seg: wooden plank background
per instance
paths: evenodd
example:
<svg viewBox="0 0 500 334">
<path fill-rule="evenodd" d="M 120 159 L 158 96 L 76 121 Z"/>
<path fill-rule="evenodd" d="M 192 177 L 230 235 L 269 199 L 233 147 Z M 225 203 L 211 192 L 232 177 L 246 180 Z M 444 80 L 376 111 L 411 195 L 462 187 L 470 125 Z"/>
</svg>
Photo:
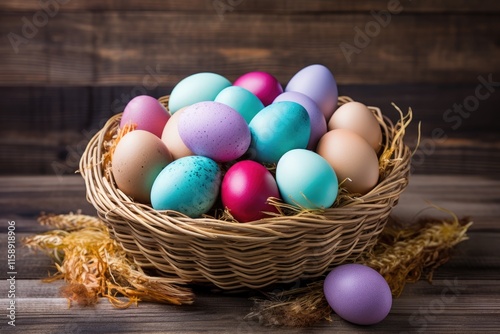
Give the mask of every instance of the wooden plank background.
<svg viewBox="0 0 500 334">
<path fill-rule="evenodd" d="M 397 115 L 390 103 L 394 102 L 404 110 L 413 108 L 414 118 L 407 137 L 408 145 L 415 147 L 418 121 L 422 124 L 422 143 L 414 158 L 414 172 L 441 174 L 454 173 L 500 175 L 500 140 L 497 117 L 500 100 L 500 63 L 500 2 L 493 0 L 388 1 L 262 0 L 130 1 L 64 0 L 15 0 L 0 2 L 0 174 L 72 174 L 89 138 L 113 114 L 119 112 L 132 97 L 143 93 L 157 97 L 169 93 L 174 85 L 185 76 L 200 71 L 216 71 L 231 80 L 248 71 L 261 70 L 273 73 L 284 86 L 297 70 L 312 63 L 322 63 L 330 68 L 338 81 L 340 93 L 365 103 L 378 106 L 393 120 Z M 388 24 L 377 24 L 373 14 L 392 10 Z M 478 85 L 486 79 L 495 83 L 480 89 L 487 97 L 476 99 Z M 342 52 L 341 43 L 347 43 L 358 49 L 348 57 Z M 461 115 L 447 110 L 468 102 L 468 109 Z M 361 42 L 357 28 L 368 33 L 368 40 Z"/>
</svg>

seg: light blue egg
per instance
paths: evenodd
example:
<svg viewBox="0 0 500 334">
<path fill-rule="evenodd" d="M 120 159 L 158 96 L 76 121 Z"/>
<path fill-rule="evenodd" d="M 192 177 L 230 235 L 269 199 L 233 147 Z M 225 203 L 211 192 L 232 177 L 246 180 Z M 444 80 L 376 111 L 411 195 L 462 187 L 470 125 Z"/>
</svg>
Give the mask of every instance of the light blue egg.
<svg viewBox="0 0 500 334">
<path fill-rule="evenodd" d="M 172 210 L 180 212 L 194 218 L 200 216 L 210 210 L 217 198 L 219 192 L 221 180 L 221 171 L 216 162 L 209 158 L 201 156 L 187 156 L 176 160 L 165 167 L 156 178 L 153 184 L 151 192 L 151 203 L 153 208 L 157 210 Z"/>
<path fill-rule="evenodd" d="M 305 208 L 314 209 L 319 209 L 331 207 L 336 199 L 338 192 L 338 180 L 336 174 L 330 164 L 322 157 L 318 154 L 312 151 L 304 149 L 295 149 L 284 154 L 277 164 L 276 175 L 276 179 L 281 196 L 284 201 L 290 204 L 299 205 Z"/>
<path fill-rule="evenodd" d="M 248 90 L 242 87 L 236 86 L 231 86 L 224 89 L 216 96 L 215 101 L 225 104 L 231 107 L 240 113 L 248 124 L 258 112 L 264 108 L 263 104 L 258 97 Z"/>
<path fill-rule="evenodd" d="M 277 163 L 280 158 L 287 152 L 293 149 L 301 148 L 303 149 L 307 147 L 311 131 L 310 120 L 309 116 L 305 108 L 296 102 L 286 101 L 281 101 L 269 105 L 260 111 L 252 120 L 249 125 L 252 137 L 252 139 L 248 153 L 250 158 L 257 161 L 267 163 Z"/>
<path fill-rule="evenodd" d="M 170 95 L 169 100 L 168 107 L 171 114 L 184 107 L 198 102 L 207 101 L 213 101 L 218 94 L 225 88 L 231 86 L 231 82 L 227 79 L 219 74 L 208 72 L 202 72 L 200 73 L 193 74 L 181 80 L 173 89 Z"/>
</svg>

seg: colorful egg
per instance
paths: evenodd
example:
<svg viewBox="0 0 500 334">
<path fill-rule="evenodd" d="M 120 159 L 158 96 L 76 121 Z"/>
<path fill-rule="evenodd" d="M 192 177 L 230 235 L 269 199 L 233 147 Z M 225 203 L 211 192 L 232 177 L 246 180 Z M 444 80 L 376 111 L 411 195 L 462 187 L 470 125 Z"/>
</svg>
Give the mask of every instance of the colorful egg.
<svg viewBox="0 0 500 334">
<path fill-rule="evenodd" d="M 287 203 L 311 209 L 322 209 L 331 207 L 337 197 L 338 189 L 338 181 L 335 173 L 333 169 L 327 161 L 319 155 L 312 151 L 304 149 L 294 149 L 284 154 L 278 162 L 276 172 L 276 179 L 282 199 Z"/>
<path fill-rule="evenodd" d="M 305 108 L 297 103 L 289 101 L 283 101 L 271 104 L 260 111 L 252 120 L 249 125 L 252 139 L 249 150 L 249 155 L 252 160 L 267 163 L 277 163 L 280 158 L 287 152 L 293 149 L 300 148 L 306 148 L 309 141 L 311 129 L 309 116 Z"/>
<path fill-rule="evenodd" d="M 335 111 L 328 123 L 328 130 L 341 129 L 347 129 L 356 133 L 365 139 L 376 152 L 379 152 L 382 145 L 382 133 L 380 125 L 373 113 L 369 110 L 367 106 L 359 102 L 352 101 L 344 104 Z"/>
<path fill-rule="evenodd" d="M 168 165 L 162 170 L 154 181 L 151 191 L 151 203 L 153 208 L 157 210 L 172 210 L 180 212 L 190 217 L 196 218 L 209 211 L 215 203 L 218 196 L 221 182 L 221 171 L 216 162 L 209 158 L 200 156 L 187 156 L 174 161 Z"/>
<path fill-rule="evenodd" d="M 150 96 L 142 95 L 134 98 L 127 104 L 123 112 L 119 127 L 122 128 L 127 124 L 134 124 L 136 130 L 144 130 L 152 133 L 160 138 L 164 127 L 171 115 L 168 112 L 158 100 Z"/>
<path fill-rule="evenodd" d="M 316 102 L 326 119 L 328 121 L 336 108 L 338 103 L 338 90 L 336 82 L 333 75 L 329 69 L 323 65 L 317 64 L 313 64 L 302 69 L 291 78 L 286 87 L 285 91 L 293 91 L 301 93 L 307 96 Z"/>
<path fill-rule="evenodd" d="M 162 170 L 166 166 L 173 160 L 167 148 L 164 144 L 156 135 L 144 130 L 135 130 L 124 135 L 117 144 L 112 157 L 112 173 L 117 187 L 124 193 L 129 196 L 135 201 L 142 203 L 150 203 L 150 194 L 153 183 L 157 176 Z"/>
<path fill-rule="evenodd" d="M 343 129 L 337 129 L 327 132 L 320 140 L 317 147 L 317 152 L 328 161 L 335 171 L 342 187 L 352 194 L 358 194 L 363 195 L 369 192 L 378 183 L 379 175 L 379 163 L 376 153 L 366 140 L 357 134 L 349 130 Z"/>
<path fill-rule="evenodd" d="M 219 93 L 215 99 L 215 102 L 219 102 L 227 105 L 231 107 L 240 113 L 248 124 L 258 112 L 264 108 L 263 104 L 258 97 L 246 89 L 238 86 L 231 86 L 224 89 Z"/>
<path fill-rule="evenodd" d="M 231 82 L 227 79 L 219 74 L 208 72 L 204 72 L 191 75 L 181 80 L 173 89 L 170 95 L 168 105 L 170 113 L 174 114 L 178 110 L 184 107 L 203 101 L 213 101 L 218 94 L 225 88 L 231 86 Z"/>
<path fill-rule="evenodd" d="M 327 126 L 326 119 L 317 105 L 314 101 L 302 93 L 289 91 L 281 94 L 275 99 L 273 103 L 281 101 L 290 101 L 298 103 L 303 106 L 306 110 L 308 112 L 311 124 L 311 133 L 307 148 L 314 151 L 319 140 L 327 131 Z"/>
<path fill-rule="evenodd" d="M 208 157 L 218 162 L 226 162 L 237 159 L 247 151 L 251 141 L 249 126 L 240 114 L 232 108 L 224 104 L 212 101 L 200 102 L 190 106 L 185 109 L 180 116 L 178 126 L 179 134 L 182 140 L 186 145 L 194 154 Z"/>
<path fill-rule="evenodd" d="M 280 83 L 274 76 L 269 73 L 260 71 L 253 71 L 245 74 L 236 79 L 233 85 L 242 87 L 248 90 L 254 94 L 260 99 L 264 106 L 268 106 L 273 102 L 275 98 L 283 92 L 283 89 Z"/>
<path fill-rule="evenodd" d="M 249 160 L 245 160 L 236 163 L 228 169 L 223 179 L 221 189 L 221 197 L 223 205 L 228 208 L 233 217 L 242 222 L 254 221 L 268 216 L 265 212 L 278 212 L 276 207 L 267 203 L 269 197 L 280 198 L 278 188 L 275 180 L 271 173 L 264 166 L 257 162 Z"/>
<path fill-rule="evenodd" d="M 387 282 L 378 272 L 367 266 L 359 264 L 345 264 L 335 268 L 329 273 L 325 279 L 323 288 L 325 297 L 327 301 L 335 313 L 345 320 L 360 325 L 371 325 L 381 322 L 390 312 L 392 305 L 392 294 Z"/>
<path fill-rule="evenodd" d="M 180 116 L 186 107 L 179 109 L 175 114 L 173 114 L 167 122 L 163 130 L 161 138 L 171 154 L 174 160 L 187 156 L 194 155 L 194 154 L 185 144 L 182 140 L 179 134 L 178 129 L 178 124 Z"/>
</svg>

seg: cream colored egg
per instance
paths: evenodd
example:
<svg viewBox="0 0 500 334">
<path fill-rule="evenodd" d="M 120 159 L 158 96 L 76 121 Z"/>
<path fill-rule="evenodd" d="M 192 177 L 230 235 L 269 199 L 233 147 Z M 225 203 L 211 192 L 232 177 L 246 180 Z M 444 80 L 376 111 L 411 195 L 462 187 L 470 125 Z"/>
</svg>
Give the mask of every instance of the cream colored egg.
<svg viewBox="0 0 500 334">
<path fill-rule="evenodd" d="M 178 131 L 178 121 L 180 116 L 186 107 L 180 109 L 172 115 L 165 125 L 161 138 L 161 139 L 171 153 L 174 160 L 178 159 L 182 157 L 194 155 L 192 151 L 187 147 L 181 138 Z"/>
<path fill-rule="evenodd" d="M 112 157 L 112 171 L 115 182 L 118 188 L 124 193 L 129 196 L 135 201 L 142 203 L 150 203 L 150 194 L 153 183 L 160 172 L 172 161 L 172 157 L 164 143 L 156 135 L 144 130 L 136 130 L 126 134 L 118 143 Z"/>
<path fill-rule="evenodd" d="M 369 110 L 367 106 L 359 102 L 352 101 L 344 104 L 335 111 L 328 123 L 328 130 L 343 129 L 347 129 L 352 131 L 364 138 L 377 153 L 378 153 L 382 145 L 382 134 L 380 125 L 373 113 Z"/>
<path fill-rule="evenodd" d="M 370 191 L 378 182 L 379 174 L 379 165 L 377 155 L 370 145 L 360 136 L 352 131 L 344 129 L 338 129 L 327 132 L 320 140 L 317 147 L 317 153 L 327 160 L 333 168 L 337 176 L 339 184 L 351 194 L 359 194 L 363 195 Z"/>
</svg>

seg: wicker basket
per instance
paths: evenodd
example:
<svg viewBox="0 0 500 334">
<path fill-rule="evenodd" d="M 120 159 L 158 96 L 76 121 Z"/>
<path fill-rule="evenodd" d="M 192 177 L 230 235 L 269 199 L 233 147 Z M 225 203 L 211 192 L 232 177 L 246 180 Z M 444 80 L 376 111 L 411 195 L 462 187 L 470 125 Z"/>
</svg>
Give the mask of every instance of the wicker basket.
<svg viewBox="0 0 500 334">
<path fill-rule="evenodd" d="M 244 288 L 258 289 L 277 283 L 285 283 L 300 279 L 319 277 L 333 267 L 342 263 L 353 261 L 374 245 L 402 191 L 407 187 L 411 153 L 403 141 L 404 126 L 402 120 L 395 124 L 383 116 L 378 108 L 370 107 L 379 121 L 383 130 L 385 147 L 392 147 L 392 153 L 386 162 L 381 162 L 381 173 L 378 185 L 366 195 L 355 198 L 345 196 L 332 207 L 322 211 L 306 211 L 291 215 L 283 215 L 246 223 L 229 222 L 212 218 L 190 218 L 174 211 L 157 211 L 146 205 L 135 203 L 115 186 L 108 166 L 103 166 L 103 155 L 109 149 L 111 140 L 117 135 L 121 114 L 113 116 L 99 132 L 91 139 L 80 161 L 80 171 L 86 183 L 87 198 L 95 207 L 100 218 L 108 224 L 112 236 L 118 240 L 137 265 L 145 269 L 157 269 L 162 275 L 177 277 L 186 282 L 199 283 L 211 283 L 222 289 L 229 290 Z M 347 102 L 350 98 L 342 97 L 339 104 Z"/>
</svg>

